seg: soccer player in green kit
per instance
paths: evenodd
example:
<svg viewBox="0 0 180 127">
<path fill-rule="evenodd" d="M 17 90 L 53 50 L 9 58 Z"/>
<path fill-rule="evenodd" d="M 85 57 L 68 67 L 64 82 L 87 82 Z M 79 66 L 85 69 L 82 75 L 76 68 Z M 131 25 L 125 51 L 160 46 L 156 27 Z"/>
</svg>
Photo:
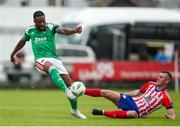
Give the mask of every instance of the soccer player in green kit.
<svg viewBox="0 0 180 127">
<path fill-rule="evenodd" d="M 73 82 L 64 66 L 56 52 L 55 39 L 55 33 L 67 35 L 75 34 L 76 33 L 80 34 L 82 32 L 82 28 L 81 26 L 77 27 L 74 29 L 68 29 L 60 27 L 59 25 L 51 24 L 46 23 L 45 16 L 43 12 L 41 11 L 38 11 L 34 12 L 33 17 L 35 25 L 28 28 L 27 28 L 25 33 L 20 41 L 19 41 L 14 49 L 11 54 L 11 62 L 15 64 L 16 64 L 15 54 L 21 49 L 24 47 L 27 41 L 31 40 L 33 53 L 34 53 L 35 67 L 38 71 L 43 72 L 44 72 L 49 75 L 54 85 L 55 85 L 59 88 L 64 91 L 70 102 L 72 108 L 71 113 L 73 115 L 81 119 L 86 119 L 86 116 L 81 113 L 77 108 L 77 99 L 68 88 Z"/>
</svg>

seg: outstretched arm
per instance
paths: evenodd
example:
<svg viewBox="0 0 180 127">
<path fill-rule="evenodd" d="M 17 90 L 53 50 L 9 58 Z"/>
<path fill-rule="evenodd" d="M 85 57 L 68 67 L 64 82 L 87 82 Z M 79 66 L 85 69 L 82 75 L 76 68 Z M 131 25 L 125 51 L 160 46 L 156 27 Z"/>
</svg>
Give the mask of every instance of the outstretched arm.
<svg viewBox="0 0 180 127">
<path fill-rule="evenodd" d="M 147 83 L 143 85 L 140 89 L 132 91 L 131 91 L 127 93 L 126 94 L 132 97 L 135 97 L 140 95 L 146 92 L 146 91 L 150 84 L 148 81 Z"/>
<path fill-rule="evenodd" d="M 80 27 L 77 27 L 73 29 L 62 28 L 57 30 L 57 33 L 66 35 L 70 35 L 76 33 L 81 33 L 82 31 L 82 26 L 78 26 Z"/>
<path fill-rule="evenodd" d="M 171 109 L 167 109 L 167 114 L 164 116 L 168 119 L 175 119 L 176 115 L 175 116 L 175 112 L 173 108 L 169 108 Z"/>
<path fill-rule="evenodd" d="M 132 91 L 131 91 L 127 93 L 126 94 L 132 97 L 134 97 L 138 96 L 142 94 L 139 90 L 134 90 Z"/>
<path fill-rule="evenodd" d="M 16 64 L 16 62 L 15 57 L 14 57 L 17 52 L 24 47 L 24 46 L 26 42 L 25 42 L 22 40 L 20 40 L 15 47 L 10 56 L 11 62 L 15 64 Z"/>
</svg>

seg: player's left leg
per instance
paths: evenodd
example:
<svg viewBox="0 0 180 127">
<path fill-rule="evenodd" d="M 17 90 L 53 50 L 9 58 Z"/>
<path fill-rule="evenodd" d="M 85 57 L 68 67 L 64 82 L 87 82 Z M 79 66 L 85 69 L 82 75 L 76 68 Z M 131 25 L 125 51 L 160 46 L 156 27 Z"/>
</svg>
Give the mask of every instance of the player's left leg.
<svg viewBox="0 0 180 127">
<path fill-rule="evenodd" d="M 76 98 L 72 93 L 67 87 L 65 83 L 59 74 L 60 74 L 60 73 L 59 69 L 55 66 L 50 61 L 46 61 L 45 63 L 44 61 L 43 69 L 50 77 L 54 85 L 56 86 L 65 92 L 67 97 L 71 99 L 76 99 Z"/>
<path fill-rule="evenodd" d="M 45 70 L 47 74 L 48 73 L 49 73 L 55 85 L 59 88 L 59 87 L 64 90 L 70 102 L 72 109 L 72 114 L 82 119 L 86 119 L 86 116 L 81 113 L 77 110 L 77 100 L 72 96 L 72 92 L 67 88 L 67 86 L 71 86 L 71 85 L 73 82 L 68 73 L 63 64 L 60 60 L 52 58 L 47 58 L 49 62 L 45 62 L 44 65 L 43 70 Z"/>
<path fill-rule="evenodd" d="M 78 110 L 77 99 L 72 99 L 74 100 L 69 99 L 71 105 L 72 111 L 71 109 L 71 114 L 77 117 L 82 119 L 86 119 L 87 117 L 79 111 Z M 69 75 L 70 74 L 62 74 L 59 76 L 61 76 L 67 86 L 70 87 L 73 82 Z"/>
<path fill-rule="evenodd" d="M 86 89 L 84 94 L 87 95 L 94 97 L 103 97 L 109 100 L 115 104 L 117 107 L 120 99 L 120 93 L 110 90 L 100 89 Z"/>
<path fill-rule="evenodd" d="M 123 110 L 113 110 L 107 111 L 109 110 L 103 110 L 93 109 L 92 114 L 95 115 L 103 115 L 107 117 L 116 118 L 137 118 L 138 117 L 138 113 L 136 111 L 132 110 L 127 111 Z"/>
</svg>

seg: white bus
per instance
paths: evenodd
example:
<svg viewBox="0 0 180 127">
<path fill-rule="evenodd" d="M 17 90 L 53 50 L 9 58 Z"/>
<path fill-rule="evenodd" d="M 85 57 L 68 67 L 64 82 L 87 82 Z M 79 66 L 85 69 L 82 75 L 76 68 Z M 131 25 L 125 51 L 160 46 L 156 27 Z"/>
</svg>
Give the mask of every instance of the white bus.
<svg viewBox="0 0 180 127">
<path fill-rule="evenodd" d="M 157 52 L 158 48 L 164 48 L 166 54 L 171 60 L 173 57 L 174 49 L 179 46 L 180 36 L 180 16 L 177 11 L 167 9 L 159 8 L 129 8 L 126 7 L 122 8 L 85 8 L 76 12 L 73 12 L 63 18 L 62 26 L 65 27 L 72 28 L 78 25 L 83 25 L 83 31 L 81 35 L 64 36 L 60 35 L 56 37 L 60 37 L 58 40 L 59 43 L 66 43 L 86 45 L 90 46 L 95 52 L 96 56 L 98 60 L 150 60 L 154 57 Z"/>
</svg>

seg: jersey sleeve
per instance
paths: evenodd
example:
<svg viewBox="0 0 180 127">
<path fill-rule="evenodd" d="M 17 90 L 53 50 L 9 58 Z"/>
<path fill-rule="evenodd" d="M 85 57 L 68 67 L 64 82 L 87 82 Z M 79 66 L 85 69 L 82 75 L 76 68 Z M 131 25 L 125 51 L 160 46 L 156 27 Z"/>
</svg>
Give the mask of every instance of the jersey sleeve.
<svg viewBox="0 0 180 127">
<path fill-rule="evenodd" d="M 30 36 L 28 34 L 28 29 L 27 29 L 22 38 L 23 42 L 24 40 L 25 42 L 30 40 Z"/>
<path fill-rule="evenodd" d="M 162 105 L 168 109 L 168 108 L 172 108 L 173 106 L 173 104 L 169 95 L 166 91 L 163 95 L 162 101 Z"/>
<path fill-rule="evenodd" d="M 61 26 L 56 24 L 56 26 L 55 24 L 53 28 L 55 33 L 59 30 L 57 29 L 61 29 L 62 27 Z"/>
<path fill-rule="evenodd" d="M 61 26 L 56 24 L 49 23 L 48 26 L 53 33 L 55 34 L 59 28 L 60 30 L 61 28 Z"/>
<path fill-rule="evenodd" d="M 150 82 L 148 82 L 142 86 L 139 90 L 141 93 L 145 93 L 148 88 L 150 84 Z"/>
</svg>

